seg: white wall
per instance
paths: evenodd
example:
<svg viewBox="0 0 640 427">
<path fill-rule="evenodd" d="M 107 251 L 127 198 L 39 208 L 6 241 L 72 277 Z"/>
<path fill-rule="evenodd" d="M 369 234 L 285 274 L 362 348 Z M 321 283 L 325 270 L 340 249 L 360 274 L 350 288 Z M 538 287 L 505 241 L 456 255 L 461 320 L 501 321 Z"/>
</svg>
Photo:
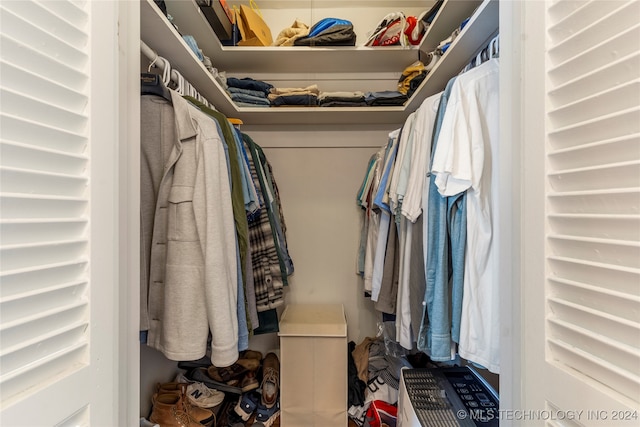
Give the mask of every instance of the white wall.
<svg viewBox="0 0 640 427">
<path fill-rule="evenodd" d="M 356 273 L 356 263 L 361 225 L 360 210 L 356 204 L 356 194 L 363 179 L 370 156 L 387 142 L 389 131 L 393 130 L 395 126 L 313 126 L 286 127 L 281 126 L 243 127 L 244 131 L 257 143 L 265 149 L 265 153 L 273 167 L 281 198 L 287 229 L 289 251 L 296 267 L 286 294 L 286 303 L 341 303 L 345 305 L 347 317 L 348 339 L 359 343 L 364 337 L 375 335 L 375 328 L 379 315 L 373 308 L 369 299 L 365 298 L 361 279 Z"/>
</svg>

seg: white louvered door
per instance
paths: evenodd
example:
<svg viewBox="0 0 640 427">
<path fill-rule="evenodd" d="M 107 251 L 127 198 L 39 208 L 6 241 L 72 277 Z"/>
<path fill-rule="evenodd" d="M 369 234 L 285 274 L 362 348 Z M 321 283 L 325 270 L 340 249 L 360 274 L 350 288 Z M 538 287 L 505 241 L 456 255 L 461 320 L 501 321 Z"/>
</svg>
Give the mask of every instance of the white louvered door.
<svg viewBox="0 0 640 427">
<path fill-rule="evenodd" d="M 42 426 L 117 425 L 118 403 L 116 399 L 118 342 L 117 187 L 118 126 L 117 117 L 117 64 L 116 9 L 113 2 L 76 1 L 0 1 L 0 337 L 0 424 L 8 426 Z"/>
<path fill-rule="evenodd" d="M 533 36 L 545 37 L 545 82 L 543 116 L 526 117 L 533 122 L 544 123 L 544 173 L 538 173 L 545 203 L 540 207 L 525 205 L 524 216 L 532 219 L 537 210 L 544 215 L 544 241 L 539 247 L 544 253 L 544 263 L 537 265 L 532 255 L 537 238 L 527 227 L 537 227 L 534 223 L 524 224 L 525 246 L 524 275 L 541 266 L 544 270 L 543 283 L 528 279 L 524 305 L 533 307 L 528 319 L 535 319 L 544 338 L 539 341 L 533 335 L 532 322 L 524 324 L 530 334 L 522 339 L 544 345 L 544 363 L 525 363 L 524 381 L 538 384 L 543 413 L 527 414 L 533 421 L 520 420 L 522 425 L 585 426 L 640 425 L 640 19 L 640 1 L 554 1 L 545 3 L 546 33 Z M 535 182 L 528 188 L 536 195 Z M 527 353 L 524 358 L 535 358 L 537 354 Z M 543 307 L 544 315 L 534 312 Z M 533 153 L 534 148 L 528 147 L 525 152 Z"/>
</svg>

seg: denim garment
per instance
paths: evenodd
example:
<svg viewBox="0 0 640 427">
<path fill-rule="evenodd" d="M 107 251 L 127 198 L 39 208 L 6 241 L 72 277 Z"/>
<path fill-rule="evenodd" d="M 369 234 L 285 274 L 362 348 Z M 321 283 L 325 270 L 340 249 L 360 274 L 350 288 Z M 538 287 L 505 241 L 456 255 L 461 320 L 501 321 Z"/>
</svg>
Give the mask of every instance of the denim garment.
<svg viewBox="0 0 640 427">
<path fill-rule="evenodd" d="M 235 105 L 239 107 L 261 108 L 271 108 L 271 104 L 259 104 L 244 102 L 238 101 L 234 101 Z"/>
<path fill-rule="evenodd" d="M 238 155 L 238 160 L 240 164 L 240 170 L 242 178 L 242 182 L 243 198 L 247 214 L 253 214 L 259 207 L 254 183 L 253 183 L 248 165 L 248 160 L 244 146 L 238 134 L 234 130 L 233 135 L 234 141 Z"/>
<path fill-rule="evenodd" d="M 261 81 L 252 79 L 247 77 L 240 79 L 232 77 L 227 77 L 227 86 L 260 91 L 266 95 L 270 93 L 270 91 L 274 86 L 266 82 Z"/>
<path fill-rule="evenodd" d="M 261 97 L 265 97 L 265 93 L 259 90 L 245 89 L 231 86 L 226 89 L 230 93 L 239 93 L 254 96 Z"/>
<path fill-rule="evenodd" d="M 383 209 L 390 213 L 391 211 L 388 200 L 385 196 L 387 192 L 390 182 L 390 177 L 393 173 L 394 164 L 401 135 L 403 129 L 397 129 L 389 134 L 389 141 L 387 153 L 384 159 L 384 168 L 378 189 L 374 199 L 374 206 L 380 209 Z"/>
<path fill-rule="evenodd" d="M 248 349 L 249 345 L 249 335 L 247 317 L 247 310 L 245 306 L 245 295 L 244 284 L 242 279 L 243 275 L 242 269 L 243 265 L 242 265 L 238 243 L 236 242 L 237 273 L 238 277 L 237 307 L 238 323 L 238 351 L 240 352 Z"/>
<path fill-rule="evenodd" d="M 248 104 L 261 105 L 270 106 L 270 101 L 266 97 L 262 97 L 250 95 L 242 93 L 231 93 L 231 99 L 235 102 L 242 102 Z"/>
<path fill-rule="evenodd" d="M 436 175 L 431 175 L 428 179 L 428 200 L 427 221 L 424 231 L 424 243 L 426 263 L 426 286 L 424 302 L 425 307 L 417 344 L 418 349 L 427 353 L 435 361 L 447 361 L 452 359 L 451 341 L 458 342 L 459 338 L 464 272 L 464 259 L 466 236 L 466 191 L 446 198 L 439 194 L 435 181 Z M 432 159 L 438 143 L 438 139 L 449 96 L 456 76 L 448 82 L 440 100 L 432 142 Z M 440 143 L 446 144 L 447 140 Z"/>
<path fill-rule="evenodd" d="M 385 268 L 391 268 L 384 263 L 385 257 L 387 239 L 391 220 L 391 212 L 388 203 L 385 203 L 385 196 L 393 169 L 400 137 L 400 130 L 395 130 L 389 134 L 389 143 L 391 145 L 384 160 L 384 168 L 379 187 L 374 199 L 374 207 L 380 210 L 379 228 L 376 245 L 373 268 L 371 291 L 371 297 L 372 301 L 378 301 L 378 297 L 381 287 L 383 272 Z"/>
<path fill-rule="evenodd" d="M 253 180 L 251 172 L 251 162 L 249 158 L 245 144 L 244 144 L 241 131 L 237 128 L 234 127 L 234 137 L 239 141 L 246 164 L 249 179 L 251 179 L 252 183 L 252 191 L 256 193 L 254 196 L 256 205 L 256 209 L 252 211 L 252 210 L 247 209 L 247 217 L 249 221 L 255 220 L 260 214 L 261 209 L 264 207 L 264 202 L 260 195 L 258 188 Z"/>
<path fill-rule="evenodd" d="M 183 39 L 197 57 L 201 62 L 205 59 L 204 58 L 202 51 L 200 50 L 194 37 L 190 35 L 182 35 Z"/>
</svg>

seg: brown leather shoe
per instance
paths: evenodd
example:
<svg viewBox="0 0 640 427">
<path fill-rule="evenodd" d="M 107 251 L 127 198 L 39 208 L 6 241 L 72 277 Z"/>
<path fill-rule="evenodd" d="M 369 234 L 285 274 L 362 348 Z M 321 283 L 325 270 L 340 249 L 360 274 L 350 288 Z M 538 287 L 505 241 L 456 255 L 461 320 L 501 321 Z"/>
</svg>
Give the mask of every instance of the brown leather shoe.
<svg viewBox="0 0 640 427">
<path fill-rule="evenodd" d="M 188 406 L 179 394 L 173 393 L 167 393 L 163 394 L 157 394 L 153 400 L 153 409 L 149 421 L 160 425 L 163 427 L 202 427 L 202 425 L 193 418 L 189 413 Z M 214 415 L 209 411 L 212 416 Z"/>
<path fill-rule="evenodd" d="M 186 392 L 188 385 L 185 383 L 170 382 L 166 383 L 160 383 L 156 384 L 156 391 L 152 397 L 152 403 L 155 410 L 156 401 L 168 401 L 171 399 L 159 399 L 161 396 L 170 395 L 177 397 L 183 410 L 187 412 L 189 416 L 201 426 L 211 426 L 215 420 L 215 416 L 211 410 L 190 404 Z"/>
<path fill-rule="evenodd" d="M 241 358 L 246 359 L 257 359 L 258 361 L 262 361 L 263 356 L 261 352 L 260 351 L 252 350 L 249 349 L 244 351 L 241 354 Z"/>
<path fill-rule="evenodd" d="M 259 387 L 259 383 L 256 376 L 256 372 L 257 371 L 253 370 L 246 373 L 240 382 L 240 386 L 243 393 L 253 390 L 257 389 Z"/>
<path fill-rule="evenodd" d="M 216 381 L 235 385 L 239 383 L 242 376 L 248 371 L 257 370 L 260 365 L 260 361 L 256 359 L 248 359 L 240 358 L 233 365 L 226 367 L 222 367 L 210 366 L 207 371 L 209 376 Z"/>
<path fill-rule="evenodd" d="M 261 403 L 268 408 L 272 408 L 276 404 L 279 390 L 279 373 L 280 363 L 276 354 L 271 352 L 266 355 L 263 361 L 263 377 L 261 385 L 262 394 L 261 399 Z"/>
</svg>

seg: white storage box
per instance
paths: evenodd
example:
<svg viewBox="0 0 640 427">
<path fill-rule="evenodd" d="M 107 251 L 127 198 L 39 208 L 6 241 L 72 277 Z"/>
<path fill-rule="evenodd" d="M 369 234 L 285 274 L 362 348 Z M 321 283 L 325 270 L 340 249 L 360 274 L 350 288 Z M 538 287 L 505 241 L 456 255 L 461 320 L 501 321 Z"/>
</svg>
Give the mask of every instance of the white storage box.
<svg viewBox="0 0 640 427">
<path fill-rule="evenodd" d="M 282 427 L 336 427 L 347 426 L 347 369 L 348 353 L 347 340 L 347 328 L 344 307 L 340 304 L 330 304 L 320 305 L 300 304 L 287 306 L 282 314 L 279 326 L 281 368 L 280 373 L 280 399 Z"/>
</svg>

